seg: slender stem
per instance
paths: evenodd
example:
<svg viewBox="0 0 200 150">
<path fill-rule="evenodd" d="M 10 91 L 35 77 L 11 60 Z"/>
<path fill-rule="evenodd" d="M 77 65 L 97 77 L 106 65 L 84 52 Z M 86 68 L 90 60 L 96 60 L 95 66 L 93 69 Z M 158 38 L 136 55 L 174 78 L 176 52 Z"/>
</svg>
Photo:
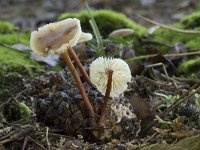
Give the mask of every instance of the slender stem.
<svg viewBox="0 0 200 150">
<path fill-rule="evenodd" d="M 112 77 L 113 71 L 112 70 L 108 70 L 108 78 L 106 91 L 103 106 L 102 104 L 102 108 L 98 124 L 100 125 L 98 126 L 103 126 L 105 114 L 106 114 L 106 110 L 108 103 L 110 95 L 111 88 L 112 84 Z"/>
<path fill-rule="evenodd" d="M 92 85 L 92 83 L 87 73 L 81 63 L 79 59 L 73 49 L 70 47 L 68 50 L 69 55 L 72 57 L 79 69 L 86 81 L 91 87 Z"/>
<path fill-rule="evenodd" d="M 90 123 L 90 126 L 93 127 L 96 125 L 95 118 L 95 116 L 93 108 L 89 100 L 84 88 L 79 76 L 67 52 L 66 50 L 63 54 L 64 60 L 67 65 L 69 68 L 74 78 L 78 88 L 82 97 L 82 99 L 86 108 L 88 111 Z"/>
</svg>

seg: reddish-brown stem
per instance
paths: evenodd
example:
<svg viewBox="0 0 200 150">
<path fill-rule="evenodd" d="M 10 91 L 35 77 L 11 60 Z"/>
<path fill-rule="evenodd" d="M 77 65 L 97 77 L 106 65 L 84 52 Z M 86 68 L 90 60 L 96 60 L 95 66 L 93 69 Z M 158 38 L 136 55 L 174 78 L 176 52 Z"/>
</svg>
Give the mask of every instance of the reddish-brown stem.
<svg viewBox="0 0 200 150">
<path fill-rule="evenodd" d="M 84 104 L 86 107 L 86 108 L 88 111 L 90 122 L 90 126 L 92 127 L 96 126 L 95 117 L 94 111 L 92 106 L 85 91 L 84 87 L 78 74 L 66 50 L 63 54 L 63 57 L 65 62 L 69 68 L 74 78 L 78 88 L 82 97 Z"/>
<path fill-rule="evenodd" d="M 110 93 L 112 85 L 112 77 L 113 71 L 112 70 L 108 70 L 108 75 L 107 86 L 105 95 L 104 99 L 104 103 L 103 103 L 101 112 L 98 124 L 99 126 L 103 126 L 104 122 L 104 120 L 105 116 L 108 103 L 110 97 Z"/>
<path fill-rule="evenodd" d="M 69 47 L 68 52 L 69 54 L 75 62 L 79 69 L 84 78 L 89 85 L 92 86 L 92 83 L 87 73 L 81 63 L 79 59 L 73 49 L 74 48 Z"/>
</svg>

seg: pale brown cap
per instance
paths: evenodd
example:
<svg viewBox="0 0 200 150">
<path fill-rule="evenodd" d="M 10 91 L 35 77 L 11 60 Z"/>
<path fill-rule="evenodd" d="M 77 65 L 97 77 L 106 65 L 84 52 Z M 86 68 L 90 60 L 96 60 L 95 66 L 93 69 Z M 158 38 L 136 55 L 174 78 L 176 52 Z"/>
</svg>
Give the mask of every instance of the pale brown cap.
<svg viewBox="0 0 200 150">
<path fill-rule="evenodd" d="M 92 36 L 90 33 L 86 33 L 82 32 L 79 19 L 74 18 L 69 18 L 58 22 L 52 23 L 50 23 L 44 26 L 39 28 L 38 31 L 33 31 L 31 34 L 30 45 L 33 51 L 38 54 L 41 55 L 47 56 L 48 54 L 57 53 L 61 53 L 66 50 L 67 50 L 68 47 L 72 47 L 76 45 L 78 43 L 93 39 L 92 38 Z"/>
</svg>

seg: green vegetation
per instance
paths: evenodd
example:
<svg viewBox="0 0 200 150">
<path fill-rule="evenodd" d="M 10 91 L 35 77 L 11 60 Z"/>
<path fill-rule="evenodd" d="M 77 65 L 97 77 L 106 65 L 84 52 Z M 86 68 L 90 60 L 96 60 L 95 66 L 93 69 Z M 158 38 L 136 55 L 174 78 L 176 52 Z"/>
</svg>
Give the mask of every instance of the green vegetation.
<svg viewBox="0 0 200 150">
<path fill-rule="evenodd" d="M 191 50 L 192 49 L 196 49 L 200 47 L 200 40 L 199 35 L 195 34 L 191 34 L 179 33 L 173 31 L 169 31 L 169 30 L 161 28 L 154 32 L 151 38 L 152 40 L 161 42 L 162 43 L 169 44 L 167 45 L 172 45 L 172 46 L 177 43 L 183 43 L 187 49 Z M 161 52 L 165 53 L 169 51 L 170 49 L 170 47 L 163 46 L 159 46 L 158 49 L 162 51 Z M 184 29 L 185 29 L 185 27 L 184 25 L 180 23 L 177 23 L 172 25 L 173 28 Z"/>
<path fill-rule="evenodd" d="M 135 23 L 135 22 L 129 19 L 124 15 L 120 13 L 108 10 L 95 10 L 97 11 L 92 11 L 93 16 L 100 31 L 104 38 L 108 36 L 113 30 L 124 28 L 130 28 L 134 29 L 135 33 L 136 34 L 140 35 L 144 35 L 146 33 L 147 29 L 144 27 Z M 59 20 L 65 19 L 68 18 L 76 18 L 80 19 L 82 28 L 83 28 L 83 31 L 90 32 L 92 32 L 92 29 L 89 23 L 90 18 L 88 12 L 89 11 L 83 11 L 79 13 L 65 13 L 61 15 L 60 14 Z"/>
<path fill-rule="evenodd" d="M 193 29 L 197 27 L 200 27 L 200 11 L 196 11 L 198 12 L 195 12 L 186 16 L 182 18 L 181 22 L 185 27 L 185 28 L 189 29 Z"/>
<path fill-rule="evenodd" d="M 23 75 L 24 77 L 32 75 L 34 71 L 38 71 L 42 69 L 42 68 L 38 63 L 31 60 L 30 61 L 29 55 L 24 53 L 13 50 L 2 45 L 0 47 L 0 66 L 1 64 L 0 71 L 0 89 L 2 89 L 0 92 L 0 100 L 4 99 L 12 94 L 16 87 L 13 86 L 16 86 L 21 80 L 21 76 Z M 9 23 L 5 22 L 0 22 L 0 42 L 4 44 L 11 45 L 13 45 L 19 43 L 19 35 L 15 27 Z M 24 33 L 20 34 L 20 41 L 28 45 L 29 45 L 30 33 Z"/>
<path fill-rule="evenodd" d="M 32 114 L 32 112 L 28 106 L 23 102 L 19 102 L 18 101 L 17 106 L 20 111 L 21 118 L 26 120 L 30 118 Z"/>
<path fill-rule="evenodd" d="M 17 27 L 14 26 L 8 22 L 4 21 L 0 21 L 0 34 L 3 34 L 10 33 L 17 30 Z"/>
<path fill-rule="evenodd" d="M 39 65 L 40 64 L 30 59 L 28 54 L 23 53 L 7 48 L 0 46 L 0 66 L 1 64 L 0 71 L 0 89 L 2 89 L 0 92 L 0 99 L 3 99 L 12 94 L 12 92 L 14 89 L 13 85 L 17 86 L 16 85 L 20 80 L 21 82 L 21 77 L 23 74 L 23 77 L 30 76 L 36 71 L 37 72 L 43 69 L 43 67 Z"/>
<path fill-rule="evenodd" d="M 186 61 L 183 62 L 179 67 L 179 72 L 180 72 L 187 76 L 191 78 L 199 78 L 200 76 L 200 70 L 197 68 L 200 68 L 200 57 L 195 57 L 197 58 L 190 59 Z"/>
<path fill-rule="evenodd" d="M 183 43 L 186 48 L 190 51 L 191 50 L 198 50 L 200 47 L 200 39 L 198 34 L 189 34 L 181 33 L 170 31 L 166 29 L 161 28 L 157 30 L 156 30 L 150 38 L 151 40 L 156 41 L 173 46 L 174 45 L 177 43 Z M 171 27 L 181 29 L 189 30 L 193 30 L 200 31 L 200 11 L 197 11 L 182 18 L 180 22 L 175 24 L 171 25 Z M 193 57 L 190 58 L 182 63 L 178 69 L 180 73 L 181 73 L 186 76 L 192 78 L 199 78 L 200 74 L 200 73 L 197 68 L 199 68 L 200 66 L 200 61 L 199 57 L 195 58 L 191 58 Z M 157 45 L 157 48 L 163 53 L 167 53 L 171 48 L 167 46 L 163 46 Z"/>
<path fill-rule="evenodd" d="M 30 33 L 31 32 L 27 32 L 19 34 L 16 32 L 12 32 L 14 33 L 0 34 L 0 42 L 5 44 L 12 45 L 16 44 L 20 42 L 22 42 L 24 44 L 29 45 Z"/>
</svg>

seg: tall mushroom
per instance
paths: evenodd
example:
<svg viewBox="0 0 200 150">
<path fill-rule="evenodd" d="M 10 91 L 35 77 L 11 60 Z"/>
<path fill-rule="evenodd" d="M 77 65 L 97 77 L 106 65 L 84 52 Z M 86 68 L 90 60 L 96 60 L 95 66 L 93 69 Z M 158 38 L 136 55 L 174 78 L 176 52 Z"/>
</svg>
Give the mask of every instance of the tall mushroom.
<svg viewBox="0 0 200 150">
<path fill-rule="evenodd" d="M 81 64 L 77 56 L 72 48 L 74 46 L 78 43 L 84 42 L 92 39 L 92 35 L 90 33 L 86 33 L 82 32 L 79 19 L 74 18 L 70 18 L 57 22 L 48 24 L 44 26 L 39 28 L 38 31 L 35 31 L 31 33 L 31 37 L 30 42 L 31 47 L 34 52 L 40 55 L 46 56 L 50 54 L 57 53 L 62 55 L 74 78 L 81 95 L 87 110 L 88 110 L 91 126 L 95 126 L 95 118 L 94 111 L 86 93 L 82 83 L 78 74 L 69 56 L 70 55 L 74 60 L 88 84 L 92 85 L 92 84 L 85 70 Z"/>
<path fill-rule="evenodd" d="M 99 92 L 101 92 L 101 94 L 105 96 L 104 102 L 102 108 L 99 120 L 99 125 L 102 126 L 108 103 L 109 97 L 117 97 L 127 89 L 127 83 L 131 81 L 131 72 L 127 63 L 121 59 L 113 58 L 106 58 L 100 57 L 95 60 L 94 60 L 90 66 L 90 77 L 92 82 L 96 87 Z"/>
</svg>

